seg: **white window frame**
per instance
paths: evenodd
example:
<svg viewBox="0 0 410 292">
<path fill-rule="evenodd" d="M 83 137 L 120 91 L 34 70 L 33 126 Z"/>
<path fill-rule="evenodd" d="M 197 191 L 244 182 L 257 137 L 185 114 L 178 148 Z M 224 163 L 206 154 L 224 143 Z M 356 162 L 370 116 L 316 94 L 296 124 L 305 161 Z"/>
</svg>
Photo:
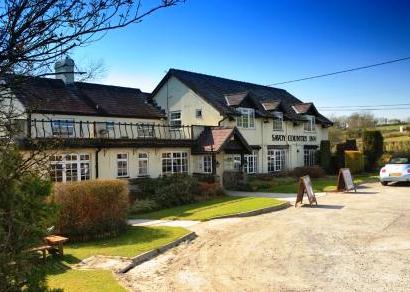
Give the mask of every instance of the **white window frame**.
<svg viewBox="0 0 410 292">
<path fill-rule="evenodd" d="M 148 176 L 149 174 L 149 154 L 146 152 L 141 152 L 139 153 L 138 154 L 138 176 Z M 145 168 L 145 171 L 141 171 L 141 170 Z"/>
<path fill-rule="evenodd" d="M 128 157 L 129 159 L 128 153 L 117 153 L 116 156 L 116 170 L 117 178 L 122 178 L 129 177 L 129 166 Z M 125 163 L 126 167 L 125 166 L 126 173 L 123 172 L 123 169 L 120 175 L 120 171 L 119 162 Z M 121 155 L 125 155 L 125 158 L 121 157 L 118 157 Z"/>
<path fill-rule="evenodd" d="M 241 168 L 242 163 L 241 159 L 241 155 L 233 155 L 233 164 L 234 170 L 235 170 L 239 171 Z"/>
<path fill-rule="evenodd" d="M 310 148 L 305 148 L 304 151 L 304 166 L 312 166 L 316 164 L 316 149 Z"/>
<path fill-rule="evenodd" d="M 273 130 L 276 131 L 283 131 L 283 113 L 279 112 L 275 112 L 274 115 L 275 115 L 273 119 Z"/>
<path fill-rule="evenodd" d="M 164 175 L 180 173 L 188 173 L 189 167 L 189 157 L 188 152 L 182 151 L 176 151 L 174 152 L 166 152 L 162 153 L 161 158 L 161 164 L 162 174 Z"/>
<path fill-rule="evenodd" d="M 315 116 L 307 115 L 304 117 L 307 119 L 304 123 L 304 131 L 307 132 L 314 132 L 316 130 L 315 127 Z"/>
<path fill-rule="evenodd" d="M 244 155 L 245 164 L 244 169 L 245 172 L 249 174 L 256 174 L 258 171 L 258 151 L 253 149 L 252 154 L 248 154 Z"/>
<path fill-rule="evenodd" d="M 283 171 L 286 169 L 287 157 L 287 151 L 286 149 L 272 148 L 268 150 L 267 154 L 268 168 L 268 172 L 271 173 L 276 172 Z"/>
<path fill-rule="evenodd" d="M 170 125 L 172 128 L 173 129 L 180 129 L 182 126 L 182 114 L 181 110 L 177 110 L 179 111 L 170 111 L 170 116 L 169 114 L 170 120 Z M 177 118 L 173 118 L 173 114 L 179 114 L 179 117 Z"/>
<path fill-rule="evenodd" d="M 203 113 L 202 109 L 196 109 L 195 112 L 195 117 L 198 119 L 202 119 L 203 117 Z"/>
<path fill-rule="evenodd" d="M 240 116 L 236 118 L 236 121 L 237 127 L 245 129 L 254 129 L 255 127 L 255 110 L 252 108 L 242 108 L 240 107 L 236 109 L 242 114 Z"/>
<path fill-rule="evenodd" d="M 201 169 L 203 173 L 208 173 L 208 174 L 212 173 L 212 155 L 203 155 L 201 161 L 202 159 L 202 167 Z"/>
<path fill-rule="evenodd" d="M 74 119 L 57 119 L 51 121 L 51 126 L 52 136 L 63 137 L 74 137 L 75 130 L 74 128 L 75 126 Z"/>
<path fill-rule="evenodd" d="M 50 162 L 50 177 L 52 181 L 60 182 L 75 181 L 82 181 L 91 179 L 91 155 L 88 153 L 67 153 L 69 154 L 53 155 L 51 158 Z M 70 171 L 73 172 L 75 169 L 76 176 L 67 175 Z M 55 179 L 57 172 L 61 172 L 61 176 L 57 176 L 62 179 Z M 71 179 L 67 180 L 67 178 L 75 178 Z M 54 171 L 54 175 L 51 175 L 53 173 Z"/>
</svg>

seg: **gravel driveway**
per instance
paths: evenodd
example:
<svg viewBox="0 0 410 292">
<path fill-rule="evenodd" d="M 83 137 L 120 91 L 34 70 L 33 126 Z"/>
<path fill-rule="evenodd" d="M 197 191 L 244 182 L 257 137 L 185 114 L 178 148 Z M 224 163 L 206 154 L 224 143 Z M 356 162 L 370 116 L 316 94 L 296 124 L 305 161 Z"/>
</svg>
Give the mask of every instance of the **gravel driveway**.
<svg viewBox="0 0 410 292">
<path fill-rule="evenodd" d="M 359 193 L 331 194 L 318 199 L 319 207 L 290 208 L 281 211 L 253 217 L 215 220 L 190 227 L 200 236 L 189 244 L 185 244 L 131 270 L 120 278 L 121 282 L 133 291 L 306 291 L 409 291 L 410 283 L 410 186 L 394 186 L 384 187 L 374 183 L 364 185 Z"/>
</svg>

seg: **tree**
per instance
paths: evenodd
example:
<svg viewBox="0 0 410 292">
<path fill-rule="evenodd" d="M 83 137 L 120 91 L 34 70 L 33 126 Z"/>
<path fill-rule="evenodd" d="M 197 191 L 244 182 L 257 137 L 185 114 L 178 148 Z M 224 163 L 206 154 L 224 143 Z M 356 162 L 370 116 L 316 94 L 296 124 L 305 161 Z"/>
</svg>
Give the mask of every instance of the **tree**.
<svg viewBox="0 0 410 292">
<path fill-rule="evenodd" d="M 366 168 L 367 171 L 370 171 L 374 169 L 376 165 L 377 161 L 381 156 L 383 153 L 383 137 L 380 131 L 367 131 L 363 132 L 363 151 L 367 161 Z"/>
<path fill-rule="evenodd" d="M 43 289 L 42 280 L 33 277 L 35 264 L 27 251 L 35 244 L 41 241 L 50 218 L 52 206 L 46 203 L 45 199 L 50 192 L 50 184 L 38 174 L 37 168 L 42 166 L 48 155 L 41 148 L 23 157 L 18 150 L 18 146 L 15 142 L 16 134 L 21 133 L 20 120 L 25 117 L 25 113 L 15 106 L 14 99 L 10 89 L 16 89 L 30 77 L 47 76 L 53 74 L 52 65 L 59 59 L 76 48 L 91 44 L 103 37 L 107 32 L 141 22 L 144 18 L 161 9 L 176 5 L 184 0 L 153 0 L 149 1 L 125 0 L 4 0 L 0 5 L 0 187 L 0 291 L 18 291 L 25 285 L 33 290 Z"/>
</svg>

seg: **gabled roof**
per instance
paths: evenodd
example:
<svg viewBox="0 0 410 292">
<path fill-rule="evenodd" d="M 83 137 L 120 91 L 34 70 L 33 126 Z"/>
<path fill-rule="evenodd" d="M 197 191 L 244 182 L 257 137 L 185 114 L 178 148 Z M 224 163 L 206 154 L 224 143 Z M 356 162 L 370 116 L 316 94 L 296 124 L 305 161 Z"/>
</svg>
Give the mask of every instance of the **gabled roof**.
<svg viewBox="0 0 410 292">
<path fill-rule="evenodd" d="M 198 146 L 194 148 L 192 152 L 193 154 L 210 153 L 218 153 L 224 150 L 228 150 L 233 147 L 239 152 L 251 153 L 252 149 L 244 138 L 240 133 L 236 127 L 206 127 L 199 137 L 198 140 Z"/>
<path fill-rule="evenodd" d="M 32 112 L 55 114 L 85 115 L 100 116 L 124 117 L 137 118 L 158 119 L 165 116 L 163 112 L 148 102 L 146 93 L 144 93 L 139 89 L 80 82 L 76 82 L 67 86 L 62 80 L 58 79 L 31 77 L 27 77 L 22 80 L 11 83 L 11 89 L 17 98 L 24 106 L 28 110 Z"/>
<path fill-rule="evenodd" d="M 282 89 L 229 79 L 208 75 L 181 70 L 175 69 L 170 69 L 166 75 L 154 90 L 152 94 L 153 97 L 172 75 L 213 106 L 223 115 L 234 116 L 239 114 L 234 107 L 241 103 L 248 97 L 255 99 L 259 105 L 256 109 L 263 116 L 268 116 L 267 112 L 272 111 L 263 106 L 263 103 L 273 105 L 277 104 L 275 110 L 283 111 L 285 119 L 298 120 L 303 121 L 304 117 L 293 110 L 292 105 L 303 103 L 299 99 Z M 321 120 L 325 124 L 332 124 L 324 116 Z"/>
</svg>

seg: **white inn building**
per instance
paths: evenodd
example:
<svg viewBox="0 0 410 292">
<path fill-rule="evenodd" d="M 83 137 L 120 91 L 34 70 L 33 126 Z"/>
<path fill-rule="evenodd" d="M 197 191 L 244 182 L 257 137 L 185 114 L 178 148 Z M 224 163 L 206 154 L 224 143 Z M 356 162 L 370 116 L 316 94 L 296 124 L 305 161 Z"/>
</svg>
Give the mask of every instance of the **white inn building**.
<svg viewBox="0 0 410 292">
<path fill-rule="evenodd" d="M 2 82 L 10 91 L 14 107 L 24 113 L 24 118 L 18 121 L 23 130 L 16 141 L 26 150 L 44 147 L 53 154 L 50 163 L 50 175 L 53 180 L 62 182 L 95 179 L 154 177 L 176 173 L 211 175 L 222 179 L 223 171 L 238 171 L 242 169 L 248 173 L 274 173 L 291 169 L 298 166 L 306 166 L 315 164 L 315 153 L 321 141 L 328 139 L 328 127 L 333 124 L 317 111 L 313 103 L 304 103 L 286 91 L 281 89 L 185 71 L 170 69 L 152 93 L 143 93 L 139 89 L 78 82 L 73 81 L 74 61 L 67 58 L 56 63 L 56 78 L 28 78 L 23 82 Z"/>
</svg>

